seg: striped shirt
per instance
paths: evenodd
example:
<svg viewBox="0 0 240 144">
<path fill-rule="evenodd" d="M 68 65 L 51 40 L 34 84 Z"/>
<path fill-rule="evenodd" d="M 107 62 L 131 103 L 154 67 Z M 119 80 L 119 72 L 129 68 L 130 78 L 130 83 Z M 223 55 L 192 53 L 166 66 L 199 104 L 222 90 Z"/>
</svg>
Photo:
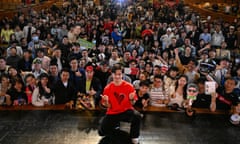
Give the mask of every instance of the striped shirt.
<svg viewBox="0 0 240 144">
<path fill-rule="evenodd" d="M 156 107 L 167 106 L 163 103 L 159 103 L 159 100 L 163 100 L 161 101 L 169 99 L 168 94 L 167 90 L 166 92 L 162 87 L 159 88 L 151 88 L 150 93 L 150 101 L 152 106 L 158 106 Z"/>
</svg>

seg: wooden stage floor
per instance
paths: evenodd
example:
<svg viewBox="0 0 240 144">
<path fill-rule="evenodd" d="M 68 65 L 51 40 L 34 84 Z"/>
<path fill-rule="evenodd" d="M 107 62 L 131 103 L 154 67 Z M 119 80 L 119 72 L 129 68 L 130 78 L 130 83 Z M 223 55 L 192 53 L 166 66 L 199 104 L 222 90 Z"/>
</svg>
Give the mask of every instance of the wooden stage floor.
<svg viewBox="0 0 240 144">
<path fill-rule="evenodd" d="M 99 119 L 103 114 L 99 112 L 95 112 L 59 110 L 32 110 L 16 111 L 0 111 L 0 144 L 111 144 L 103 139 L 105 138 L 99 136 L 97 132 L 97 128 L 99 124 Z M 184 113 L 152 112 L 146 114 L 145 117 L 142 121 L 140 144 L 236 144 L 240 142 L 240 127 L 232 126 L 228 121 L 228 116 L 220 114 L 216 115 L 206 114 L 199 114 L 194 118 L 188 118 Z M 121 129 L 125 131 L 129 130 L 129 123 L 121 123 Z M 119 134 L 119 140 L 123 139 Z M 127 144 L 123 142 L 120 144 Z"/>
</svg>

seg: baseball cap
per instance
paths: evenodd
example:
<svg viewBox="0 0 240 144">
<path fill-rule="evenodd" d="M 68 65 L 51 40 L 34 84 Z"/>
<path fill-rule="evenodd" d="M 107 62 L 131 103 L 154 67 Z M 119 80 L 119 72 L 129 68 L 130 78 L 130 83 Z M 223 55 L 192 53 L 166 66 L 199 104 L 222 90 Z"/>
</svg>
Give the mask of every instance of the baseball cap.
<svg viewBox="0 0 240 144">
<path fill-rule="evenodd" d="M 102 61 L 101 60 L 100 65 L 108 65 L 108 61 L 106 60 Z"/>
<path fill-rule="evenodd" d="M 42 62 L 42 60 L 38 58 L 36 58 L 33 60 L 33 64 L 41 64 Z"/>
<path fill-rule="evenodd" d="M 202 53 L 202 55 L 208 55 L 208 51 L 206 50 L 205 49 Z"/>
<path fill-rule="evenodd" d="M 162 67 L 161 65 L 161 71 L 163 72 L 167 72 L 168 70 L 168 66 L 167 65 L 163 65 Z"/>
<path fill-rule="evenodd" d="M 93 71 L 93 66 L 87 66 L 86 69 L 86 71 Z"/>
<path fill-rule="evenodd" d="M 235 27 L 231 25 L 229 28 L 231 29 L 235 29 Z"/>
</svg>

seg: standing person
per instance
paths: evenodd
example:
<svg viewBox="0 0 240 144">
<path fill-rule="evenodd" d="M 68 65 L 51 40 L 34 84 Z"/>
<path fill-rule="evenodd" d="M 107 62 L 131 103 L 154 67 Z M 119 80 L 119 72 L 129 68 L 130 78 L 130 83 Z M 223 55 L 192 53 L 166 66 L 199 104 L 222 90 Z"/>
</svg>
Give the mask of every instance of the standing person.
<svg viewBox="0 0 240 144">
<path fill-rule="evenodd" d="M 71 109 L 73 108 L 75 99 L 76 99 L 76 89 L 75 87 L 69 80 L 70 77 L 69 70 L 65 68 L 63 68 L 60 73 L 60 78 L 57 82 L 53 88 L 54 96 L 55 94 L 54 104 L 65 104 L 66 106 L 67 107 Z"/>
<path fill-rule="evenodd" d="M 140 132 L 140 124 L 141 118 L 140 113 L 136 111 L 133 107 L 133 105 L 137 99 L 137 96 L 133 86 L 129 83 L 123 80 L 122 77 L 123 76 L 122 69 L 121 65 L 117 64 L 112 67 L 112 73 L 113 81 L 106 86 L 103 93 L 101 104 L 107 108 L 106 116 L 104 117 L 100 127 L 99 134 L 101 135 L 112 136 L 116 136 L 117 132 L 118 132 L 117 128 L 119 125 L 120 121 L 126 121 L 131 123 L 130 134 L 131 139 L 132 137 L 132 142 L 133 144 L 137 144 L 138 143 L 138 139 Z"/>
<path fill-rule="evenodd" d="M 102 91 L 102 86 L 100 80 L 96 77 L 94 77 L 94 70 L 93 66 L 90 65 L 86 67 L 85 74 L 86 76 L 84 78 L 80 79 L 80 85 L 79 89 L 80 93 L 83 93 L 90 96 L 93 96 L 95 104 L 96 105 L 98 105 L 101 97 L 100 96 L 100 95 Z"/>
</svg>

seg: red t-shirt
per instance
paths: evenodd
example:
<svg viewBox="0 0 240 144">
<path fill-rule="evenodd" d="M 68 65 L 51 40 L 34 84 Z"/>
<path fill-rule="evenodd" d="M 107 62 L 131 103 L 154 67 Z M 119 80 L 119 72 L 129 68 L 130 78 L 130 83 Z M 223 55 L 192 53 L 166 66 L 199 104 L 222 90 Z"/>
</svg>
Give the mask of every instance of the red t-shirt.
<svg viewBox="0 0 240 144">
<path fill-rule="evenodd" d="M 137 100 L 137 96 L 134 88 L 131 84 L 125 81 L 121 81 L 123 82 L 118 86 L 117 86 L 112 82 L 106 86 L 104 90 L 103 95 L 107 95 L 109 100 L 110 106 L 107 111 L 107 114 L 118 114 L 130 109 L 134 109 L 131 103 L 129 98 L 129 94 L 134 92 L 134 100 Z"/>
</svg>

